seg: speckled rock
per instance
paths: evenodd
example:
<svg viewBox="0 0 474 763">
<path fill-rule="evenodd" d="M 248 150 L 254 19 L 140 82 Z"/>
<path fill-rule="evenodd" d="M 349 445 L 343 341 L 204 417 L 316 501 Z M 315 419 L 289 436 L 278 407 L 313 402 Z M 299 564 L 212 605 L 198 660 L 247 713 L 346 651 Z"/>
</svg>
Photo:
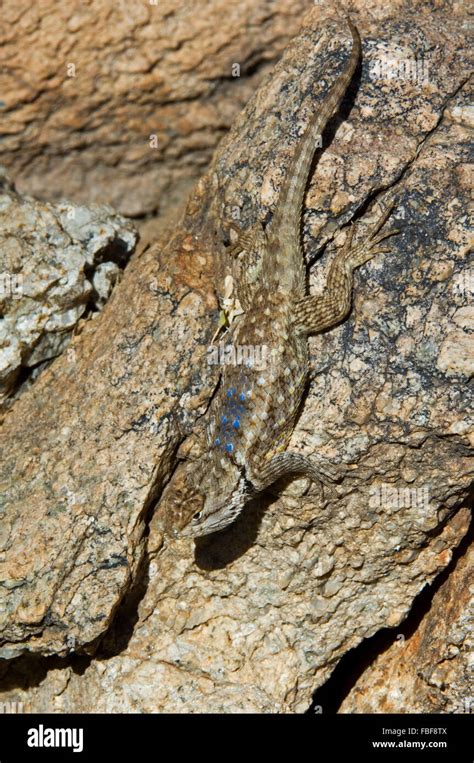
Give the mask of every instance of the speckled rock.
<svg viewBox="0 0 474 763">
<path fill-rule="evenodd" d="M 474 688 L 472 676 L 474 648 L 474 549 L 471 545 L 459 560 L 448 578 L 441 586 L 433 598 L 430 608 L 413 634 L 406 638 L 398 637 L 392 646 L 377 657 L 372 665 L 359 678 L 342 704 L 340 713 L 474 713 Z"/>
<path fill-rule="evenodd" d="M 124 264 L 135 247 L 137 235 L 133 226 L 109 207 L 93 205 L 86 207 L 67 202 L 48 204 L 17 194 L 8 179 L 4 175 L 0 182 L 0 405 L 15 391 L 15 384 L 23 368 L 31 368 L 60 354 L 70 341 L 71 334 L 87 308 L 98 308 L 105 303 L 121 271 L 118 263 Z"/>
<path fill-rule="evenodd" d="M 78 4 L 73 0 L 44 0 L 40 5 L 23 0 L 9 0 L 2 4 L 2 23 L 0 27 L 0 73 L 1 159 L 16 180 L 19 190 L 50 201 L 66 197 L 78 203 L 110 203 L 123 214 L 135 216 L 175 207 L 178 199 L 190 190 L 209 162 L 218 142 L 253 91 L 272 61 L 276 61 L 288 40 L 296 34 L 308 5 L 306 0 L 276 0 L 270 4 L 246 0 L 234 4 L 221 0 L 138 2 L 101 0 Z"/>
<path fill-rule="evenodd" d="M 361 236 L 370 221 L 369 199 L 397 195 L 393 221 L 401 230 L 389 254 L 381 255 L 358 272 L 353 313 L 340 327 L 311 341 L 315 374 L 291 443 L 294 448 L 328 457 L 345 469 L 344 481 L 329 491 L 296 479 L 246 510 L 232 528 L 196 543 L 163 537 L 160 507 L 153 506 L 176 461 L 177 448 L 194 425 L 200 424 L 217 381 L 216 368 L 206 364 L 206 351 L 218 321 L 215 290 L 222 291 L 228 261 L 221 239 L 236 211 L 245 227 L 254 219 L 268 219 L 305 116 L 333 79 L 347 53 L 348 34 L 339 24 L 321 23 L 331 11 L 316 6 L 306 20 L 306 26 L 222 144 L 207 175 L 200 181 L 172 238 L 133 258 L 105 310 L 73 340 L 73 368 L 64 356 L 56 360 L 8 414 L 1 435 L 14 444 L 1 467 L 5 498 L 4 535 L 0 577 L 3 582 L 2 657 L 18 657 L 3 672 L 4 697 L 23 701 L 30 710 L 231 711 L 302 711 L 345 653 L 383 627 L 396 627 L 407 615 L 417 594 L 447 566 L 469 525 L 470 512 L 463 506 L 473 475 L 466 381 L 471 362 L 466 352 L 469 294 L 458 285 L 467 282 L 468 100 L 461 17 L 443 12 L 420 15 L 415 7 L 393 20 L 383 4 L 370 22 L 355 16 L 365 45 L 361 78 L 324 141 L 325 151 L 309 185 L 304 218 L 304 245 L 309 258 L 327 241 L 325 257 L 313 267 L 311 288 L 316 291 L 338 240 L 335 228 L 354 218 Z M 387 54 L 407 57 L 409 52 L 430 55 L 429 82 L 375 76 L 373 65 Z M 459 354 L 446 349 L 455 338 Z"/>
</svg>

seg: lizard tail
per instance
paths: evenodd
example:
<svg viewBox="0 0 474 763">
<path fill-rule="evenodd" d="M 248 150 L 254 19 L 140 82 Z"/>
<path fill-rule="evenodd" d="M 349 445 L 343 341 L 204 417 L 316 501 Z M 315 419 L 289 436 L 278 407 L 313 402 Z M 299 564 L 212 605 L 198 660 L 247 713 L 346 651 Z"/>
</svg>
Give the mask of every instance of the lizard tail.
<svg viewBox="0 0 474 763">
<path fill-rule="evenodd" d="M 282 184 L 278 204 L 268 230 L 269 237 L 275 241 L 282 256 L 294 256 L 302 260 L 300 253 L 300 226 L 301 212 L 306 188 L 307 180 L 317 142 L 334 112 L 337 108 L 353 76 L 361 56 L 361 40 L 357 29 L 351 21 L 347 19 L 353 42 L 352 49 L 345 68 L 331 88 L 320 107 L 311 120 L 302 138 L 298 144 L 290 167 Z"/>
</svg>

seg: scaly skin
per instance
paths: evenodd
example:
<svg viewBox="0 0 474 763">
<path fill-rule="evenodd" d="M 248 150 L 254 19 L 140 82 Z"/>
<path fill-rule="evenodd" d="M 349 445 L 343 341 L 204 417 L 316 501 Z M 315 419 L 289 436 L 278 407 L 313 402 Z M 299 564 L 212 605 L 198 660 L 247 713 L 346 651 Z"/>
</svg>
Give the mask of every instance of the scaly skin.
<svg viewBox="0 0 474 763">
<path fill-rule="evenodd" d="M 220 386 L 208 413 L 207 442 L 202 455 L 195 461 L 180 465 L 163 495 L 161 510 L 172 533 L 193 537 L 205 535 L 221 529 L 233 522 L 249 500 L 285 474 L 299 473 L 328 485 L 338 479 L 334 469 L 325 461 L 286 451 L 297 417 L 308 375 L 307 335 L 338 324 L 350 311 L 354 269 L 386 249 L 378 244 L 392 233 L 378 234 L 390 211 L 386 209 L 364 242 L 352 246 L 353 227 L 330 267 L 325 292 L 319 297 L 305 296 L 305 264 L 300 242 L 300 221 L 306 185 L 317 140 L 334 112 L 339 106 L 361 56 L 360 38 L 356 28 L 348 21 L 354 44 L 345 68 L 311 121 L 298 145 L 279 194 L 278 204 L 271 222 L 265 231 L 260 224 L 241 234 L 231 253 L 240 259 L 240 278 L 237 284 L 237 293 L 245 313 L 232 328 L 231 341 L 234 347 L 250 347 L 267 354 L 264 363 L 245 363 L 224 365 Z"/>
</svg>

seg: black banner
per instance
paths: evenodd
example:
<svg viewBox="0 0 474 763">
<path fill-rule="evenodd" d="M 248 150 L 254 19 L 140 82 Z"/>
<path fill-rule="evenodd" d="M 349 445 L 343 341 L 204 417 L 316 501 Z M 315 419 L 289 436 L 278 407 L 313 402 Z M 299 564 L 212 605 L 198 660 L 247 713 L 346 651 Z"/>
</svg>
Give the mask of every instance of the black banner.
<svg viewBox="0 0 474 763">
<path fill-rule="evenodd" d="M 473 718 L 469 715 L 327 715 L 315 713 L 302 715 L 88 715 L 0 714 L 0 763 L 13 763 L 29 761 L 109 761 L 114 758 L 124 760 L 130 756 L 159 761 L 172 755 L 181 760 L 186 756 L 226 759 L 229 754 L 234 761 L 239 756 L 246 759 L 260 753 L 266 761 L 273 752 L 281 759 L 290 750 L 292 759 L 303 755 L 311 760 L 332 762 L 332 754 L 339 760 L 361 756 L 361 760 L 415 760 L 422 761 L 443 760 L 461 763 L 473 761 L 472 741 Z"/>
</svg>

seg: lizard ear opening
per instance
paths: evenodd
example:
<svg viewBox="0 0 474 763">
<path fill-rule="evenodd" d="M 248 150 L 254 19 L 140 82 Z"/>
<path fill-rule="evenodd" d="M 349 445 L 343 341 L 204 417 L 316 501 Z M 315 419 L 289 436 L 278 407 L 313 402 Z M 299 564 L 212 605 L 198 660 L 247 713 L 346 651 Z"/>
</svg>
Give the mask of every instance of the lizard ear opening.
<svg viewBox="0 0 474 763">
<path fill-rule="evenodd" d="M 192 521 L 195 522 L 199 521 L 202 515 L 202 511 L 199 511 L 195 513 L 192 518 Z"/>
</svg>

